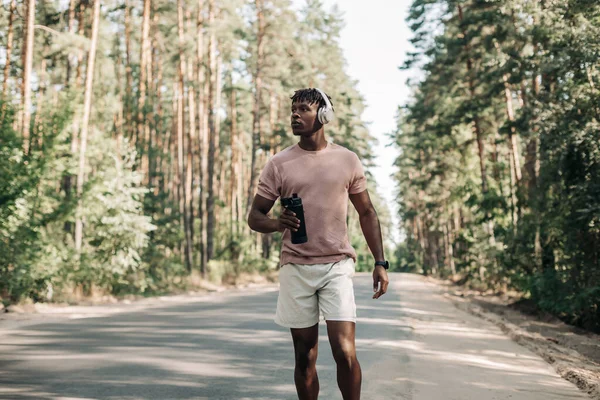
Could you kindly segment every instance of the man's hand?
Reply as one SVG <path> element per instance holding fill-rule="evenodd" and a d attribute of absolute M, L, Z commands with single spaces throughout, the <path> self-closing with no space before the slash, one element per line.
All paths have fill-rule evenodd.
<path fill-rule="evenodd" d="M 386 293 L 389 281 L 386 269 L 383 266 L 377 265 L 373 272 L 373 289 L 375 293 L 373 296 L 373 299 L 377 299 L 381 296 Z"/>
<path fill-rule="evenodd" d="M 283 207 L 283 211 L 277 220 L 278 224 L 277 230 L 282 233 L 285 229 L 289 229 L 293 231 L 297 231 L 300 225 L 300 219 L 296 218 L 294 213 L 285 207 Z"/>

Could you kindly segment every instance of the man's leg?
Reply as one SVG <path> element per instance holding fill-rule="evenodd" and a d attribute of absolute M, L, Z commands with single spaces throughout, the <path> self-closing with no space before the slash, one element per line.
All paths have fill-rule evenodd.
<path fill-rule="evenodd" d="M 291 328 L 295 354 L 295 364 L 294 379 L 298 395 L 300 400 L 317 400 L 319 391 L 319 383 L 316 368 L 316 364 L 318 349 L 318 323 L 311 327 L 298 329 Z"/>
<path fill-rule="evenodd" d="M 361 368 L 356 356 L 355 341 L 355 323 L 350 321 L 326 321 L 329 339 L 333 355 L 337 365 L 337 381 L 344 400 L 359 400 L 360 396 L 362 377 Z"/>

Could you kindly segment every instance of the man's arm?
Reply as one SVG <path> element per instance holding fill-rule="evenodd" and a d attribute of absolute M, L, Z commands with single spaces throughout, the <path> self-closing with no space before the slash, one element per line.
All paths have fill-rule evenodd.
<path fill-rule="evenodd" d="M 357 211 L 359 215 L 361 227 L 368 245 L 376 261 L 385 261 L 380 224 L 375 210 L 372 204 L 367 190 L 356 194 L 350 194 L 349 197 Z M 373 288 L 374 292 L 373 299 L 377 299 L 387 292 L 387 288 L 389 283 L 387 272 L 384 267 L 377 265 L 373 271 Z"/>
<path fill-rule="evenodd" d="M 278 221 L 269 217 L 268 215 L 275 202 L 257 194 L 254 198 L 248 217 L 248 225 L 252 230 L 263 233 L 271 233 L 278 230 Z"/>
<path fill-rule="evenodd" d="M 385 261 L 382 237 L 380 225 L 376 211 L 372 203 L 367 190 L 364 190 L 363 192 L 355 194 L 350 194 L 349 197 L 359 215 L 360 225 L 368 245 L 376 261 Z"/>
<path fill-rule="evenodd" d="M 277 231 L 282 232 L 286 229 L 290 229 L 296 232 L 300 224 L 300 220 L 294 216 L 296 214 L 285 207 L 278 219 L 272 219 L 267 215 L 273 206 L 275 201 L 268 199 L 257 194 L 254 198 L 248 218 L 248 225 L 252 230 L 263 233 L 271 233 Z"/>

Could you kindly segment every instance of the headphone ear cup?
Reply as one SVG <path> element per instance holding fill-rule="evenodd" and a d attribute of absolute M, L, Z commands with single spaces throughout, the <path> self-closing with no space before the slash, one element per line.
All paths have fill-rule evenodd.
<path fill-rule="evenodd" d="M 334 114 L 332 109 L 325 106 L 322 106 L 318 111 L 318 117 L 320 122 L 324 125 L 330 122 L 334 119 Z"/>
<path fill-rule="evenodd" d="M 332 108 L 326 108 L 324 111 L 324 118 L 327 122 L 328 123 L 332 121 L 335 117 L 334 112 Z"/>
<path fill-rule="evenodd" d="M 327 96 L 323 91 L 318 88 L 314 89 L 319 92 L 325 104 L 318 109 L 317 113 L 317 117 L 320 123 L 324 125 L 332 121 L 335 117 L 334 111 L 332 106 Z"/>
<path fill-rule="evenodd" d="M 325 107 L 320 107 L 318 110 L 317 116 L 320 123 L 324 125 L 328 123 L 330 121 L 326 120 L 325 112 Z"/>
<path fill-rule="evenodd" d="M 334 114 L 332 109 L 325 106 L 319 108 L 317 116 L 320 123 L 324 125 L 330 122 L 334 119 Z"/>

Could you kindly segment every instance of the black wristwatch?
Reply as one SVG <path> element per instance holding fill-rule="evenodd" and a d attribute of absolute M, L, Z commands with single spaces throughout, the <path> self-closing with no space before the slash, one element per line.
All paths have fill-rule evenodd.
<path fill-rule="evenodd" d="M 375 266 L 381 265 L 382 266 L 387 270 L 389 269 L 389 262 L 387 261 L 376 261 L 375 264 Z"/>

